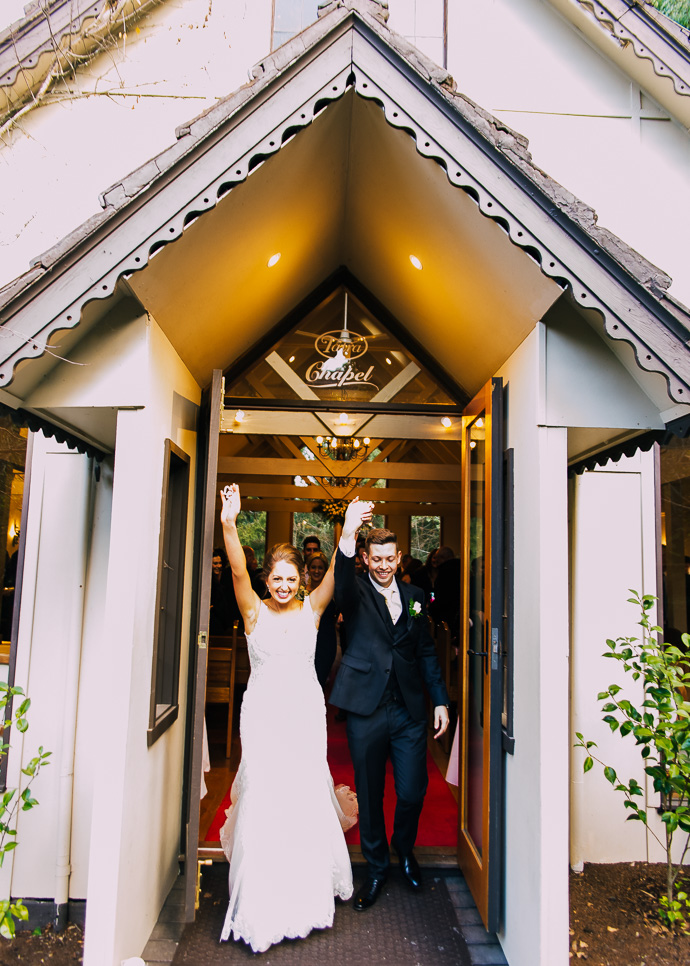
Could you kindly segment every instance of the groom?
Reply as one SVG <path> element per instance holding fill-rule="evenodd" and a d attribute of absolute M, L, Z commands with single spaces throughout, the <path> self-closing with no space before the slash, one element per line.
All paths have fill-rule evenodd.
<path fill-rule="evenodd" d="M 367 880 L 354 897 L 354 908 L 361 912 L 375 903 L 385 883 L 389 864 L 389 849 L 384 820 L 383 803 L 387 758 L 391 758 L 397 797 L 392 844 L 398 855 L 401 869 L 409 885 L 417 891 L 422 887 L 421 872 L 412 851 L 428 781 L 426 766 L 427 742 L 426 710 L 423 688 L 425 683 L 433 702 L 436 739 L 448 729 L 447 694 L 429 628 L 421 589 L 395 580 L 401 557 L 395 534 L 382 528 L 369 531 L 363 556 L 365 571 L 358 579 L 355 570 L 355 538 L 361 522 L 371 518 L 371 504 L 352 501 L 346 514 L 335 562 L 336 602 L 346 625 L 348 645 L 329 700 L 347 713 L 347 731 L 358 799 L 361 847 L 367 866 Z"/>

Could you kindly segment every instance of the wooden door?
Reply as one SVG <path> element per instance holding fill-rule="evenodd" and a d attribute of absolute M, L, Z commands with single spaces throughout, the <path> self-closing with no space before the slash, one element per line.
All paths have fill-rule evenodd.
<path fill-rule="evenodd" d="M 462 543 L 461 680 L 459 708 L 460 748 L 458 860 L 486 928 L 494 933 L 499 927 L 501 892 L 501 715 L 503 607 L 503 517 L 502 483 L 503 479 L 502 380 L 494 379 L 484 387 L 465 409 L 463 416 L 462 481 L 463 536 Z"/>
<path fill-rule="evenodd" d="M 214 370 L 211 386 L 202 409 L 198 430 L 197 512 L 196 517 L 197 533 L 195 541 L 196 567 L 196 597 L 192 627 L 194 644 L 190 658 L 188 714 L 188 741 L 186 794 L 185 799 L 185 921 L 193 921 L 195 916 L 195 895 L 197 875 L 200 789 L 201 785 L 203 732 L 212 568 L 212 555 L 215 517 L 219 434 L 224 393 L 224 381 L 220 370 Z"/>

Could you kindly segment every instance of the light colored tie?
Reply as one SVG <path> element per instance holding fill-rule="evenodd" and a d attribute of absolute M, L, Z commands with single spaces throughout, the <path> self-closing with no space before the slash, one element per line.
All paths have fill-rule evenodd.
<path fill-rule="evenodd" d="M 390 615 L 393 623 L 395 624 L 398 620 L 402 610 L 402 606 L 399 593 L 396 585 L 393 582 L 390 587 L 385 590 L 384 594 Z"/>

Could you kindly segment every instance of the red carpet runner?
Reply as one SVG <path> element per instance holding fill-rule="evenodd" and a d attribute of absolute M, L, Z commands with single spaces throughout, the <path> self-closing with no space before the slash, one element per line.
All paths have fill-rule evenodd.
<path fill-rule="evenodd" d="M 427 765 L 429 777 L 429 784 L 421 817 L 416 844 L 420 846 L 439 846 L 454 847 L 457 841 L 457 805 L 444 777 L 427 751 Z M 346 724 L 334 721 L 334 710 L 328 706 L 328 759 L 335 785 L 342 783 L 354 788 L 354 774 L 347 745 Z M 384 808 L 389 839 L 392 833 L 395 802 L 392 769 L 389 761 Z M 230 802 L 229 788 L 205 837 L 208 842 L 218 842 L 220 830 L 225 820 L 225 812 Z M 359 829 L 357 825 L 346 834 L 348 844 L 359 844 Z"/>

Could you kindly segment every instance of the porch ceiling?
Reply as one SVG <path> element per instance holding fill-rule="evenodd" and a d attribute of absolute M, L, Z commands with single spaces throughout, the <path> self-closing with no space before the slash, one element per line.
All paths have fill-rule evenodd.
<path fill-rule="evenodd" d="M 525 252 L 512 244 L 500 226 L 480 214 L 474 201 L 449 184 L 445 171 L 434 161 L 420 156 L 410 135 L 387 124 L 379 105 L 350 93 L 325 109 L 313 124 L 265 162 L 209 212 L 186 229 L 178 243 L 164 247 L 144 270 L 129 277 L 128 285 L 164 331 L 198 382 L 207 385 L 213 368 L 226 368 L 340 265 L 346 265 L 470 395 L 490 377 L 563 291 Z M 277 251 L 283 256 L 275 267 L 267 268 L 268 258 Z M 410 264 L 411 253 L 423 262 L 421 272 Z"/>

